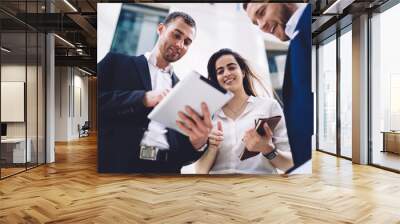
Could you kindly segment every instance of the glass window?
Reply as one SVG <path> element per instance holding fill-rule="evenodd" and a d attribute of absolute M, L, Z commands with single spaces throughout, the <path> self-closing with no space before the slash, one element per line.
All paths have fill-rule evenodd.
<path fill-rule="evenodd" d="M 29 144 L 28 148 L 30 152 L 28 155 L 30 158 L 28 159 L 27 166 L 29 168 L 37 165 L 37 146 L 38 148 L 37 135 L 38 128 L 37 124 L 38 120 L 37 101 L 37 90 L 38 92 L 37 84 L 38 72 L 37 61 L 38 63 L 37 53 L 38 37 L 36 32 L 30 31 L 27 34 L 27 78 L 26 85 L 27 97 L 26 101 L 27 107 L 26 106 L 27 120 L 27 139 Z"/>
<path fill-rule="evenodd" d="M 279 102 L 283 99 L 282 86 L 283 86 L 284 74 L 286 59 L 287 49 L 283 50 L 267 50 L 266 52 L 268 64 L 268 66 L 270 74 L 270 79 L 272 87 L 276 93 L 276 96 L 279 100 L 280 98 Z"/>
<path fill-rule="evenodd" d="M 0 13 L 0 18 L 9 21 L 1 24 L 0 35 L 1 54 L 0 61 L 1 71 L 0 76 L 1 104 L 0 108 L 1 114 L 2 132 L 2 136 L 0 148 L 0 179 L 36 166 L 45 162 L 45 67 L 45 35 L 39 32 L 33 28 L 7 15 Z M 4 6 L 14 8 L 23 16 L 23 13 L 36 13 L 41 11 L 44 1 L 37 1 L 28 3 L 22 2 L 5 4 Z"/>
<path fill-rule="evenodd" d="M 30 141 L 27 141 L 26 135 L 27 133 L 26 126 L 25 110 L 26 76 L 27 72 L 26 59 L 27 54 L 26 49 L 26 32 L 2 32 L 1 35 L 1 85 L 1 104 L 0 108 L 1 112 L 1 123 L 6 126 L 6 134 L 2 134 L 1 145 L 1 177 L 5 177 L 26 170 L 26 161 L 30 162 Z"/>
<path fill-rule="evenodd" d="M 163 21 L 168 11 L 146 7 L 130 4 L 123 4 L 112 43 L 111 52 L 115 52 L 130 55 L 139 55 L 151 50 L 156 42 L 157 40 L 157 27 L 159 23 Z"/>
<path fill-rule="evenodd" d="M 336 39 L 334 35 L 327 42 L 320 45 L 318 49 L 318 144 L 317 149 L 332 153 L 336 153 L 336 83 Z"/>
<path fill-rule="evenodd" d="M 46 86 L 45 81 L 46 83 L 45 74 L 46 56 L 45 47 L 46 43 L 45 34 L 39 32 L 38 37 L 38 68 L 37 66 L 38 72 L 37 80 L 38 86 L 37 85 L 38 93 L 38 107 L 37 105 L 38 111 L 37 110 L 38 117 L 38 121 L 37 152 L 37 164 L 45 164 L 45 152 L 46 154 L 45 147 L 45 99 L 46 99 L 45 95 L 46 91 L 45 90 Z"/>
<path fill-rule="evenodd" d="M 371 22 L 372 35 L 371 40 L 372 41 L 371 56 L 372 63 L 371 64 L 372 71 L 371 76 L 371 107 L 370 115 L 371 117 L 372 163 L 378 165 L 393 169 L 400 170 L 400 102 L 399 98 L 400 94 L 400 64 L 398 58 L 398 54 L 400 51 L 400 46 L 398 42 L 400 35 L 398 27 L 398 21 L 400 21 L 400 4 L 399 4 L 382 13 L 373 15 Z"/>
<path fill-rule="evenodd" d="M 349 31 L 344 33 L 340 38 L 340 136 L 340 142 L 341 144 L 340 149 L 341 155 L 350 158 L 352 157 L 352 37 L 351 26 Z"/>

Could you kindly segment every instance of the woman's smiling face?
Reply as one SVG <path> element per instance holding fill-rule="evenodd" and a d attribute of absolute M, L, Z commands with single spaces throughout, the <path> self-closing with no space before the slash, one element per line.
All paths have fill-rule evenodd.
<path fill-rule="evenodd" d="M 233 55 L 224 55 L 217 59 L 215 64 L 216 70 L 217 78 L 219 85 L 223 87 L 223 88 L 232 92 L 235 92 L 240 89 L 243 88 L 243 80 L 244 76 L 240 67 L 238 63 L 235 59 Z"/>

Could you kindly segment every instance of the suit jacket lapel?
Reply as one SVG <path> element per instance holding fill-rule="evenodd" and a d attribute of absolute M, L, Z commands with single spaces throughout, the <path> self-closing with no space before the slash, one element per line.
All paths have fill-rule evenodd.
<path fill-rule="evenodd" d="M 285 66 L 284 75 L 284 79 L 282 88 L 283 100 L 283 107 L 284 107 L 287 101 L 290 94 L 290 90 L 291 72 L 291 67 L 290 63 L 291 57 L 292 52 L 291 51 L 293 42 L 290 42 L 289 45 L 286 61 Z"/>
<path fill-rule="evenodd" d="M 297 24 L 295 29 L 296 31 L 300 31 L 304 33 L 308 34 L 307 30 L 305 30 L 304 24 L 311 23 L 311 21 L 306 21 L 306 19 L 310 18 L 308 14 L 311 12 L 310 5 L 311 4 L 307 4 L 307 5 L 303 12 Z"/>
<path fill-rule="evenodd" d="M 137 57 L 136 64 L 138 69 L 139 75 L 145 88 L 145 90 L 149 91 L 152 90 L 151 79 L 148 63 L 146 58 L 144 55 L 140 55 L 142 56 Z"/>
<path fill-rule="evenodd" d="M 283 86 L 283 100 L 284 104 L 288 101 L 294 84 L 296 83 L 292 83 L 293 81 L 293 73 L 291 70 L 291 62 L 294 52 L 292 52 L 293 46 L 293 45 L 297 44 L 302 41 L 303 41 L 304 35 L 310 35 L 310 40 L 311 38 L 311 31 L 310 29 L 311 25 L 306 24 L 311 22 L 306 20 L 312 16 L 308 14 L 311 14 L 310 4 L 308 4 L 304 10 L 295 29 L 297 33 L 298 32 L 296 36 L 290 41 L 287 56 L 285 67 L 285 70 Z"/>

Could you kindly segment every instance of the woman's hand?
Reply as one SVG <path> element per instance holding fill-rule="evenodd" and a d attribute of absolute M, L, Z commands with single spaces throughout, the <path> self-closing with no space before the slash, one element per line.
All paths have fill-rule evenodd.
<path fill-rule="evenodd" d="M 209 135 L 208 142 L 209 140 L 209 149 L 211 149 L 215 150 L 219 149 L 221 144 L 224 139 L 223 132 L 222 124 L 221 121 L 218 121 L 217 124 L 217 129 L 213 129 Z"/>
<path fill-rule="evenodd" d="M 243 142 L 245 143 L 246 147 L 249 151 L 256 152 L 260 152 L 264 154 L 266 154 L 270 152 L 274 149 L 274 146 L 272 142 L 272 136 L 273 134 L 266 121 L 263 127 L 265 131 L 266 135 L 264 136 L 260 136 L 257 132 L 255 128 L 253 128 L 247 131 L 246 132 L 243 138 Z"/>
<path fill-rule="evenodd" d="M 221 121 L 217 121 L 217 129 L 213 129 L 210 133 L 208 139 L 208 148 L 204 154 L 194 163 L 195 171 L 198 174 L 208 174 L 212 167 L 216 159 L 221 143 L 223 140 L 223 132 L 222 125 Z"/>

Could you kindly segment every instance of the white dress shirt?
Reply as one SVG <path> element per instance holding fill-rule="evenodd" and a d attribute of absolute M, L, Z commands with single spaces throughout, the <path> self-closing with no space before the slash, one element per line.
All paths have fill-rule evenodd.
<path fill-rule="evenodd" d="M 301 4 L 292 16 L 291 16 L 286 25 L 285 32 L 287 36 L 291 39 L 293 39 L 296 35 L 297 34 L 296 30 L 295 30 L 300 19 L 307 5 L 308 4 Z"/>
<path fill-rule="evenodd" d="M 256 156 L 240 161 L 239 157 L 245 146 L 242 140 L 247 130 L 255 127 L 255 121 L 259 118 L 267 118 L 278 115 L 282 116 L 282 118 L 274 130 L 272 140 L 276 148 L 283 151 L 290 151 L 285 122 L 283 112 L 278 102 L 271 98 L 264 98 L 249 96 L 248 103 L 243 113 L 235 120 L 233 120 L 226 116 L 221 109 L 216 112 L 213 118 L 214 127 L 218 126 L 216 121 L 220 120 L 223 128 L 224 140 L 221 144 L 214 164 L 210 171 L 210 174 L 242 173 L 251 174 L 273 174 L 277 173 L 277 169 L 273 167 L 268 159 L 260 153 Z"/>
<path fill-rule="evenodd" d="M 163 89 L 172 88 L 172 78 L 173 70 L 172 65 L 167 66 L 165 69 L 161 69 L 156 66 L 156 58 L 154 52 L 146 52 L 145 56 L 148 62 L 151 79 L 152 90 L 159 90 Z M 143 137 L 141 143 L 142 144 L 150 146 L 154 146 L 163 149 L 169 149 L 169 146 L 166 135 L 167 131 L 166 127 L 160 123 L 155 121 L 150 121 L 148 128 Z"/>

